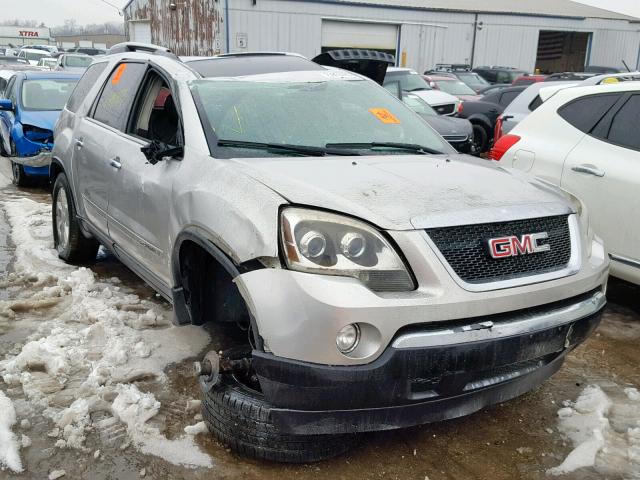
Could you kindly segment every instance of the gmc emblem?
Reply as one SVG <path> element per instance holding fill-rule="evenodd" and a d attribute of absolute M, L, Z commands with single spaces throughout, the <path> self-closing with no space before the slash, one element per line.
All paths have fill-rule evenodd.
<path fill-rule="evenodd" d="M 540 241 L 548 238 L 548 232 L 538 232 L 540 233 L 526 234 L 519 236 L 510 236 L 494 238 L 488 240 L 489 254 L 495 259 L 543 252 L 551 250 L 550 244 L 539 244 Z"/>

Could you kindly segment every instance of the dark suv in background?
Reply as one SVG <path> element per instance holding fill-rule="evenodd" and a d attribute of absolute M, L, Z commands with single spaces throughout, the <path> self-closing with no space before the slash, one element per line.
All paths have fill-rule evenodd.
<path fill-rule="evenodd" d="M 473 69 L 472 71 L 476 73 L 492 84 L 510 84 L 517 78 L 527 73 L 526 71 L 511 67 L 493 66 L 481 66 Z"/>

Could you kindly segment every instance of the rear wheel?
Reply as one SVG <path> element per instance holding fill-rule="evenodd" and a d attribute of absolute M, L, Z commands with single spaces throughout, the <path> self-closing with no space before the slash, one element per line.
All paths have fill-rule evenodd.
<path fill-rule="evenodd" d="M 52 212 L 54 244 L 60 258 L 71 263 L 80 263 L 89 262 L 95 260 L 99 246 L 98 242 L 94 239 L 85 237 L 81 231 L 71 196 L 71 192 L 66 175 L 62 173 L 56 178 L 52 193 L 53 201 Z"/>
<path fill-rule="evenodd" d="M 31 185 L 31 180 L 26 174 L 24 170 L 24 166 L 11 161 L 12 171 L 12 180 L 13 184 L 19 187 L 25 187 Z M 16 150 L 15 145 L 12 140 L 10 143 L 11 151 L 9 156 L 16 156 Z"/>
<path fill-rule="evenodd" d="M 473 124 L 474 141 L 475 153 L 479 154 L 484 152 L 488 150 L 489 145 L 489 135 L 486 130 L 482 125 L 478 124 Z"/>
<path fill-rule="evenodd" d="M 233 374 L 223 374 L 219 383 L 204 394 L 203 407 L 203 417 L 210 431 L 223 443 L 238 452 L 257 459 L 287 463 L 300 463 L 315 462 L 334 457 L 348 451 L 358 443 L 360 436 L 355 434 L 345 435 L 293 435 L 281 432 L 271 417 L 271 405 L 266 401 L 261 393 L 243 384 Z"/>

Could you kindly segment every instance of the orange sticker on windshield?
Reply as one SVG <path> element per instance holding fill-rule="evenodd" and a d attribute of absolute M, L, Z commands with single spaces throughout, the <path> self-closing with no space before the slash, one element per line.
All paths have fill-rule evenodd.
<path fill-rule="evenodd" d="M 388 110 L 384 108 L 370 108 L 369 111 L 377 118 L 383 123 L 388 124 L 401 124 L 400 120 L 395 116 Z"/>
<path fill-rule="evenodd" d="M 117 84 L 119 83 L 123 74 L 126 69 L 127 65 L 125 64 L 121 64 L 116 70 L 112 79 L 112 84 L 116 85 Z"/>

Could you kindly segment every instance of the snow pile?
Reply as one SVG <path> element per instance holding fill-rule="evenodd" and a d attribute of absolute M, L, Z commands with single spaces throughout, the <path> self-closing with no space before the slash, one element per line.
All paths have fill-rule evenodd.
<path fill-rule="evenodd" d="M 160 407 L 160 404 L 151 393 L 141 393 L 135 385 L 119 385 L 117 389 L 118 395 L 112 405 L 113 413 L 127 425 L 127 430 L 133 442 L 143 453 L 155 455 L 166 459 L 173 464 L 204 467 L 212 467 L 211 458 L 200 451 L 194 441 L 192 436 L 188 434 L 177 439 L 169 440 L 160 434 L 157 428 L 147 425 L 147 421 L 157 414 Z"/>
<path fill-rule="evenodd" d="M 169 441 L 159 430 L 146 425 L 146 421 L 157 413 L 160 405 L 151 394 L 140 393 L 132 382 L 143 380 L 159 382 L 167 381 L 164 370 L 167 365 L 197 355 L 209 343 L 209 336 L 202 328 L 193 326 L 173 327 L 170 321 L 171 310 L 162 303 L 141 299 L 120 286 L 118 280 L 100 281 L 90 269 L 68 266 L 59 259 L 52 247 L 50 208 L 28 199 L 3 202 L 12 228 L 12 236 L 16 245 L 16 273 L 8 281 L 26 281 L 34 292 L 28 297 L 0 303 L 0 317 L 12 318 L 17 312 L 36 313 L 44 309 L 45 315 L 39 317 L 38 327 L 18 353 L 0 361 L 0 375 L 8 385 L 21 386 L 28 400 L 56 424 L 53 434 L 57 447 L 88 450 L 84 445 L 86 434 L 96 428 L 91 417 L 95 412 L 106 412 L 115 416 L 125 423 L 133 444 L 144 452 L 161 456 L 174 463 L 196 466 L 211 466 L 210 458 L 199 451 L 191 436 Z"/>
<path fill-rule="evenodd" d="M 581 468 L 590 467 L 603 476 L 611 476 L 640 479 L 640 394 L 636 388 L 621 389 L 615 385 L 604 387 L 592 385 L 585 388 L 575 402 L 566 402 L 568 405 L 558 411 L 559 432 L 571 442 L 574 448 L 560 465 L 548 470 L 548 474 L 561 475 Z"/>
<path fill-rule="evenodd" d="M 11 431 L 11 427 L 16 423 L 16 414 L 13 404 L 0 389 L 0 469 L 4 470 L 7 467 L 17 473 L 23 470 L 19 452 L 19 445 L 15 434 Z"/>

